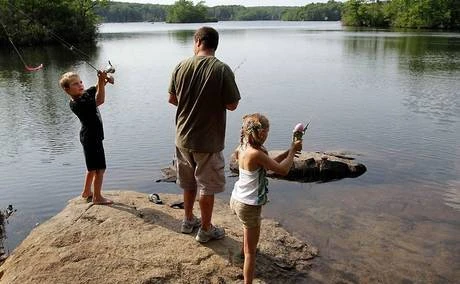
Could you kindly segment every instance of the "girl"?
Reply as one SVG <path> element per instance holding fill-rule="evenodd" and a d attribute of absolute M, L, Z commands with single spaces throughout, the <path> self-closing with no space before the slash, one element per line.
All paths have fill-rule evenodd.
<path fill-rule="evenodd" d="M 232 210 L 238 217 L 242 223 L 244 228 L 243 243 L 244 265 L 243 269 L 244 283 L 252 283 L 254 277 L 256 250 L 259 239 L 261 220 L 261 212 L 262 206 L 268 201 L 267 194 L 267 189 L 268 181 L 266 177 L 266 170 L 270 170 L 281 175 L 287 175 L 293 162 L 294 155 L 302 149 L 302 140 L 294 141 L 289 149 L 275 158 L 270 158 L 263 144 L 267 138 L 269 130 L 269 122 L 266 117 L 258 113 L 244 115 L 240 143 L 235 154 L 239 165 L 239 178 L 234 187 L 230 202 L 230 206 Z"/>

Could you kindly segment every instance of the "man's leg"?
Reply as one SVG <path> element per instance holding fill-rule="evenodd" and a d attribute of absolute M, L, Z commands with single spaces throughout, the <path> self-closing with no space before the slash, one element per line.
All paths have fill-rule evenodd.
<path fill-rule="evenodd" d="M 196 218 L 193 213 L 194 205 L 196 199 L 197 191 L 197 187 L 194 174 L 195 170 L 195 163 L 192 155 L 190 151 L 184 149 L 180 149 L 176 147 L 176 155 L 177 161 L 176 165 L 177 177 L 177 182 L 179 186 L 183 189 L 184 213 L 184 220 L 182 221 L 181 230 L 182 233 L 188 234 L 192 233 L 194 229 L 200 227 L 200 219 Z"/>
<path fill-rule="evenodd" d="M 190 221 L 191 220 L 193 219 L 193 213 L 194 203 L 196 199 L 196 196 L 197 192 L 196 187 L 193 189 L 183 189 L 184 209 L 184 211 L 185 219 Z"/>
<path fill-rule="evenodd" d="M 212 195 L 201 195 L 199 200 L 201 215 L 201 228 L 206 231 L 210 230 L 213 210 L 214 200 L 214 194 L 210 194 Z"/>

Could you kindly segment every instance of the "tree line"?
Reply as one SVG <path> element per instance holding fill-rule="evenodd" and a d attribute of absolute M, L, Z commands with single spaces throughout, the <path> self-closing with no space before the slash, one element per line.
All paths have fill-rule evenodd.
<path fill-rule="evenodd" d="M 164 22 L 173 23 L 196 22 L 225 21 L 242 21 L 265 20 L 307 21 L 336 21 L 340 20 L 342 3 L 331 0 L 327 3 L 309 4 L 303 7 L 263 6 L 265 7 L 246 7 L 239 5 L 230 5 L 209 7 L 205 5 L 204 1 L 198 2 L 195 6 L 192 1 L 184 0 L 179 0 L 173 5 L 140 4 L 116 2 L 110 2 L 108 6 L 99 7 L 96 11 L 103 22 Z"/>
<path fill-rule="evenodd" d="M 350 0 L 344 3 L 342 17 L 342 24 L 348 26 L 354 26 L 406 28 L 441 29 L 460 29 L 460 0 L 399 0 L 383 1 L 375 0 L 371 1 L 361 0 Z"/>
<path fill-rule="evenodd" d="M 460 29 L 460 0 L 350 0 L 343 2 L 331 0 L 326 3 L 313 3 L 300 7 L 247 7 L 235 5 L 208 7 L 203 1 L 194 5 L 192 1 L 186 0 L 178 0 L 172 5 L 126 3 L 103 0 L 0 0 L 0 46 L 7 44 L 10 38 L 18 45 L 58 42 L 64 40 L 70 43 L 77 43 L 94 42 L 97 35 L 97 24 L 101 22 L 158 22 L 179 23 L 221 21 L 279 20 L 288 21 L 342 21 L 342 25 L 351 26 L 382 27 Z"/>
<path fill-rule="evenodd" d="M 0 46 L 9 44 L 9 38 L 17 45 L 28 45 L 44 43 L 59 43 L 66 42 L 70 44 L 77 43 L 94 42 L 97 36 L 97 25 L 102 22 L 157 22 L 180 23 L 222 21 L 280 20 L 296 21 L 323 20 L 340 20 L 340 8 L 342 3 L 331 0 L 327 3 L 310 4 L 304 7 L 247 7 L 236 5 L 208 7 L 203 1 L 194 5 L 192 1 L 186 0 L 178 0 L 172 5 L 125 3 L 105 0 L 0 0 Z"/>

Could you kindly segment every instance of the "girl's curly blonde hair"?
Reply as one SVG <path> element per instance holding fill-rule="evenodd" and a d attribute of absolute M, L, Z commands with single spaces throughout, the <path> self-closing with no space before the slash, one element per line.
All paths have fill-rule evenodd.
<path fill-rule="evenodd" d="M 262 130 L 269 129 L 269 120 L 263 115 L 259 113 L 254 113 L 243 116 L 243 122 L 241 130 L 240 147 L 244 148 L 246 144 L 250 144 L 253 148 L 265 150 L 262 145 L 264 141 L 260 135 Z"/>

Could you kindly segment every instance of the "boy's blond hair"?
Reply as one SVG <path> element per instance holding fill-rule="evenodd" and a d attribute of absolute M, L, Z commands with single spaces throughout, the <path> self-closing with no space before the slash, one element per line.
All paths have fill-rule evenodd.
<path fill-rule="evenodd" d="M 60 85 L 64 90 L 70 87 L 70 83 L 73 78 L 79 78 L 79 76 L 77 73 L 73 72 L 67 72 L 61 76 L 61 78 L 59 82 Z"/>

